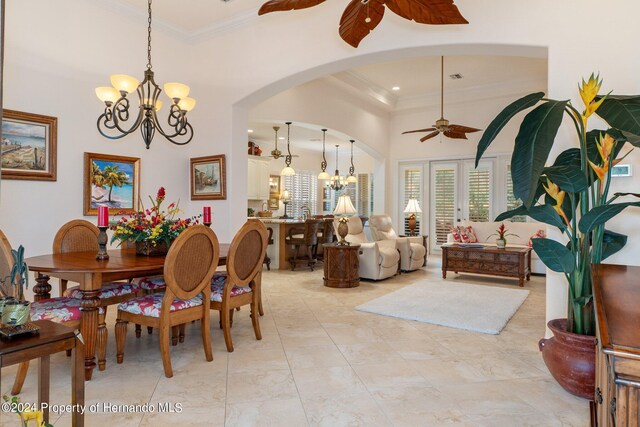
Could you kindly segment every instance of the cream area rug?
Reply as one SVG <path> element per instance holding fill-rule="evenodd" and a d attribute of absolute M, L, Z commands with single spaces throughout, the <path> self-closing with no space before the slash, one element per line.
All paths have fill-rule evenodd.
<path fill-rule="evenodd" d="M 482 285 L 476 285 L 465 283 L 441 281 L 430 281 L 426 280 L 405 287 L 356 307 L 356 310 L 377 314 L 490 334 L 499 334 L 527 297 L 529 290 L 504 288 Z"/>

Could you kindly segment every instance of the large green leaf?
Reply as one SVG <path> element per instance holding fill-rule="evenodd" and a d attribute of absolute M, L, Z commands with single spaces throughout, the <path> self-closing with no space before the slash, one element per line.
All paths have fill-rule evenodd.
<path fill-rule="evenodd" d="M 640 147 L 640 136 L 627 132 L 622 131 L 623 136 L 627 139 L 627 141 L 636 147 Z"/>
<path fill-rule="evenodd" d="M 515 216 L 528 215 L 528 211 L 524 206 L 520 206 L 512 210 L 504 212 L 500 214 L 496 217 L 494 221 L 496 222 L 500 222 L 511 218 Z"/>
<path fill-rule="evenodd" d="M 550 269 L 557 272 L 563 272 L 570 275 L 575 269 L 575 261 L 574 256 L 570 250 L 560 243 L 554 240 L 546 238 L 537 238 L 532 240 L 533 249 L 537 254 L 542 262 Z"/>
<path fill-rule="evenodd" d="M 581 150 L 578 148 L 571 148 L 566 150 L 559 154 L 553 164 L 553 166 L 574 166 L 581 167 Z"/>
<path fill-rule="evenodd" d="M 539 177 L 542 173 L 562 121 L 567 101 L 547 101 L 528 113 L 523 120 L 516 138 L 514 150 L 511 160 L 511 171 L 513 179 L 514 195 L 521 200 L 526 207 L 530 207 L 533 203 Z"/>
<path fill-rule="evenodd" d="M 594 207 L 581 218 L 578 225 L 581 232 L 586 233 L 590 232 L 593 230 L 599 225 L 603 224 L 621 212 L 626 208 L 630 206 L 640 206 L 640 202 L 627 202 L 623 203 L 605 205 Z"/>
<path fill-rule="evenodd" d="M 604 230 L 603 241 L 602 260 L 604 260 L 610 256 L 621 250 L 626 244 L 627 240 L 627 236 L 619 233 L 608 230 Z"/>
<path fill-rule="evenodd" d="M 608 123 L 612 127 L 636 135 L 640 135 L 640 96 L 621 96 L 609 95 L 597 109 L 596 113 Z M 599 95 L 596 100 L 602 99 Z"/>
<path fill-rule="evenodd" d="M 503 221 L 515 216 L 520 216 L 522 215 L 531 217 L 537 221 L 557 227 L 564 231 L 566 227 L 560 216 L 557 213 L 552 206 L 548 204 L 535 206 L 528 209 L 523 206 L 502 213 L 496 217 L 495 222 Z"/>
<path fill-rule="evenodd" d="M 569 165 L 565 166 L 553 166 L 544 168 L 544 174 L 554 183 L 558 185 L 560 189 L 566 191 L 566 192 L 577 193 L 582 191 L 588 187 L 588 183 L 584 173 L 581 168 L 573 165 Z"/>
<path fill-rule="evenodd" d="M 503 109 L 493 120 L 489 125 L 483 134 L 478 144 L 475 167 L 477 167 L 483 154 L 506 124 L 518 113 L 534 105 L 544 97 L 544 92 L 536 92 L 528 95 L 513 102 Z"/>
<path fill-rule="evenodd" d="M 628 196 L 632 196 L 638 198 L 640 198 L 640 193 L 624 193 L 618 192 L 613 194 L 616 196 L 621 197 Z"/>

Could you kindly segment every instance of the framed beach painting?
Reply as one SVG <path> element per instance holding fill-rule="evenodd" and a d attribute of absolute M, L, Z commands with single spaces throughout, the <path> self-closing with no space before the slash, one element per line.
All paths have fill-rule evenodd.
<path fill-rule="evenodd" d="M 226 174 L 225 155 L 208 156 L 193 158 L 190 161 L 191 200 L 226 200 Z"/>
<path fill-rule="evenodd" d="M 84 153 L 84 215 L 97 215 L 98 206 L 109 206 L 112 215 L 119 212 L 137 212 L 139 205 L 139 194 L 140 158 L 93 153 Z"/>
<path fill-rule="evenodd" d="M 0 143 L 2 157 L 1 164 L 3 179 L 56 181 L 57 177 L 56 165 L 57 145 L 57 118 L 53 117 L 4 109 L 2 120 L 2 139 Z"/>

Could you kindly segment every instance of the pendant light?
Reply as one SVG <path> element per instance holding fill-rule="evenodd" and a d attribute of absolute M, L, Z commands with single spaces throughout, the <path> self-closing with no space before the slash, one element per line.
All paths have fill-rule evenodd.
<path fill-rule="evenodd" d="M 273 126 L 273 129 L 275 133 L 275 149 L 271 151 L 271 156 L 275 158 L 275 159 L 279 159 L 282 155 L 281 151 L 278 148 L 278 132 L 280 128 L 279 126 Z"/>
<path fill-rule="evenodd" d="M 354 174 L 355 172 L 355 168 L 353 162 L 353 146 L 355 141 L 354 140 L 350 140 L 351 146 L 351 164 L 349 170 L 349 175 L 346 180 L 347 183 L 357 183 L 357 178 Z"/>
<path fill-rule="evenodd" d="M 327 163 L 325 155 L 325 151 L 326 133 L 327 129 L 322 129 L 323 135 L 323 148 L 322 157 L 321 168 L 322 172 L 318 175 L 318 179 L 321 180 L 328 180 L 330 179 L 330 175 L 326 172 Z"/>
<path fill-rule="evenodd" d="M 330 177 L 331 182 L 329 185 L 332 190 L 338 192 L 344 189 L 345 185 L 345 179 L 340 175 L 338 167 L 338 151 L 339 145 L 335 145 L 336 149 L 336 167 L 334 176 Z"/>
<path fill-rule="evenodd" d="M 285 157 L 285 162 L 286 166 L 281 170 L 281 176 L 293 176 L 296 174 L 295 170 L 291 167 L 291 163 L 292 157 L 290 149 L 290 126 L 293 122 L 286 122 L 287 128 L 287 153 L 288 153 Z"/>

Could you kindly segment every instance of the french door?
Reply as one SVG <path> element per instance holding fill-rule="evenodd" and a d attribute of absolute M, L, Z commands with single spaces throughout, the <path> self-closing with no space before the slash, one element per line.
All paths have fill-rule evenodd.
<path fill-rule="evenodd" d="M 435 161 L 430 164 L 430 247 L 439 251 L 441 245 L 447 241 L 447 236 L 453 226 L 462 221 L 471 221 L 478 222 L 489 221 L 493 219 L 494 191 L 495 186 L 494 177 L 495 160 L 482 160 L 476 169 L 474 166 L 474 160 L 469 160 L 441 161 Z"/>

